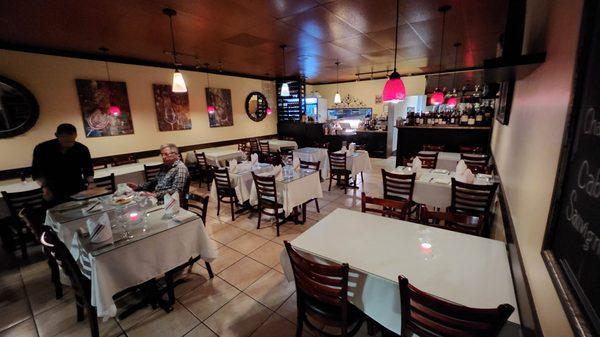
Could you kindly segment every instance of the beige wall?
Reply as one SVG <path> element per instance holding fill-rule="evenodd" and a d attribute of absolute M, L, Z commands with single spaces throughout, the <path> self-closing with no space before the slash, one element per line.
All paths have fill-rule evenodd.
<path fill-rule="evenodd" d="M 506 193 L 526 271 L 543 332 L 545 337 L 568 337 L 573 335 L 541 256 L 541 250 L 558 163 L 566 117 L 569 107 L 582 6 L 582 0 L 555 0 L 549 6 L 548 29 L 546 33 L 547 60 L 530 75 L 516 84 L 509 126 L 495 125 L 492 140 L 492 149 Z"/>
<path fill-rule="evenodd" d="M 339 83 L 339 91 L 343 98 L 348 94 L 362 101 L 368 107 L 372 107 L 374 115 L 381 115 L 383 111 L 383 103 L 375 104 L 375 96 L 382 94 L 386 79 L 378 80 L 367 80 L 356 82 Z M 423 95 L 425 90 L 426 81 L 424 76 L 414 76 L 402 78 L 407 92 L 407 96 L 414 95 Z M 333 104 L 333 99 L 337 89 L 337 84 L 327 84 L 325 85 L 315 85 L 307 86 L 307 92 L 318 91 L 322 97 L 328 100 L 328 105 L 330 108 Z"/>
<path fill-rule="evenodd" d="M 276 112 L 257 124 L 246 116 L 244 106 L 246 95 L 252 91 L 262 91 L 263 81 L 238 77 L 215 75 L 210 76 L 211 87 L 226 88 L 231 89 L 234 125 L 230 127 L 210 128 L 206 108 L 204 88 L 207 86 L 205 73 L 183 71 L 189 93 L 192 126 L 192 130 L 165 132 L 159 132 L 154 104 L 152 83 L 170 84 L 173 71 L 169 69 L 113 63 L 109 64 L 112 81 L 126 81 L 135 134 L 109 137 L 86 138 L 83 131 L 83 123 L 75 83 L 75 78 L 90 79 L 106 79 L 106 71 L 104 62 L 1 50 L 0 51 L 0 75 L 13 79 L 28 88 L 37 99 L 40 106 L 40 118 L 34 127 L 26 133 L 16 137 L 0 140 L 0 170 L 30 166 L 32 149 L 37 143 L 52 138 L 57 125 L 66 122 L 74 124 L 79 130 L 79 141 L 88 146 L 93 157 L 98 157 L 116 154 L 155 149 L 162 143 L 170 142 L 181 146 L 248 137 L 276 134 Z M 276 102 L 268 102 L 274 107 Z M 270 97 L 275 97 L 274 91 Z"/>

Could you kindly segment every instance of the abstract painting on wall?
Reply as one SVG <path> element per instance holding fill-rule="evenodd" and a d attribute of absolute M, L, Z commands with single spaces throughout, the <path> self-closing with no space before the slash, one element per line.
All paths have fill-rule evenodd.
<path fill-rule="evenodd" d="M 97 137 L 133 134 L 134 132 L 129 103 L 128 98 L 126 83 L 124 82 L 76 79 L 76 86 L 83 118 L 86 137 Z"/>
<path fill-rule="evenodd" d="M 231 98 L 231 89 L 206 88 L 206 92 L 207 106 L 213 106 L 215 111 L 209 114 L 209 123 L 211 128 L 212 127 L 233 126 L 233 116 Z"/>
<path fill-rule="evenodd" d="M 157 116 L 159 131 L 165 131 L 188 130 L 192 128 L 189 105 L 188 93 L 173 93 L 171 85 L 153 84 L 153 88 L 155 103 L 155 108 Z"/>

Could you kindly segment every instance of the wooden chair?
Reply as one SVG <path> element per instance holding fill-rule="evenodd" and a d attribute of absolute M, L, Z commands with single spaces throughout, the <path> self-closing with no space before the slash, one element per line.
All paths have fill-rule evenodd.
<path fill-rule="evenodd" d="M 115 192 L 116 190 L 115 176 L 112 172 L 109 176 L 107 176 L 99 178 L 94 178 L 94 184 L 98 187 L 104 187 L 108 190 L 106 194 L 111 194 Z"/>
<path fill-rule="evenodd" d="M 41 244 L 40 238 L 44 231 L 48 229 L 48 227 L 44 226 L 46 212 L 42 209 L 33 210 L 28 208 L 22 208 L 19 213 L 19 217 L 34 236 L 37 242 Z M 51 281 L 53 284 L 55 291 L 55 298 L 59 299 L 63 297 L 63 290 L 61 281 L 59 267 L 55 259 L 45 245 L 42 245 L 42 249 L 47 259 L 47 262 L 51 272 Z"/>
<path fill-rule="evenodd" d="M 315 162 L 311 162 L 300 160 L 300 168 L 303 169 L 309 169 L 317 171 L 319 171 L 319 177 L 320 175 L 320 161 Z M 306 206 L 309 202 L 314 201 L 317 212 L 317 213 L 321 213 L 320 212 L 318 201 L 318 198 L 315 198 L 308 201 L 303 204 L 303 218 L 305 222 L 306 210 Z"/>
<path fill-rule="evenodd" d="M 489 173 L 488 164 L 489 160 L 489 156 L 485 155 L 485 156 L 473 154 L 469 154 L 461 153 L 461 160 L 463 160 L 468 168 L 474 173 Z"/>
<path fill-rule="evenodd" d="M 329 152 L 329 147 L 330 143 L 328 142 L 322 143 L 318 142 L 314 142 L 314 147 L 319 148 L 323 148 L 328 150 Z"/>
<path fill-rule="evenodd" d="M 386 217 L 394 218 L 402 220 L 406 220 L 408 213 L 410 209 L 410 203 L 407 201 L 384 199 L 373 197 L 369 197 L 363 191 L 361 194 L 361 210 L 363 213 L 370 212 L 376 213 Z M 381 206 L 381 208 L 375 208 L 368 206 L 369 204 L 374 205 Z"/>
<path fill-rule="evenodd" d="M 467 234 L 470 234 L 478 236 L 482 236 L 485 222 L 483 216 L 471 215 L 463 213 L 458 213 L 449 211 L 447 212 L 439 212 L 429 211 L 426 206 L 421 206 L 421 221 L 423 224 L 450 230 Z"/>
<path fill-rule="evenodd" d="M 356 144 L 355 146 L 355 150 L 366 150 L 366 144 Z"/>
<path fill-rule="evenodd" d="M 420 166 L 425 169 L 435 169 L 437 165 L 437 161 L 439 153 L 437 152 L 435 153 L 421 153 L 417 154 L 417 156 L 421 161 L 422 165 Z"/>
<path fill-rule="evenodd" d="M 256 153 L 260 153 L 261 151 L 259 144 L 259 143 L 258 139 L 251 139 L 250 142 L 250 151 L 252 154 Z"/>
<path fill-rule="evenodd" d="M 413 214 L 417 213 L 419 209 L 419 205 L 413 201 L 414 186 L 416 177 L 416 173 L 408 174 L 401 174 L 388 172 L 382 168 L 383 190 L 383 199 L 393 200 L 408 201 L 411 208 L 409 214 Z"/>
<path fill-rule="evenodd" d="M 347 188 L 349 184 L 349 180 L 351 172 L 347 167 L 347 159 L 345 153 L 334 153 L 330 152 L 328 155 L 329 157 L 330 173 L 329 191 L 331 191 L 331 184 L 334 179 L 338 184 L 343 183 L 344 193 L 347 193 Z"/>
<path fill-rule="evenodd" d="M 432 151 L 441 152 L 445 150 L 445 146 L 443 145 L 438 145 L 424 144 L 422 148 L 423 151 Z"/>
<path fill-rule="evenodd" d="M 242 151 L 244 153 L 245 159 L 249 161 L 250 159 L 250 155 L 251 153 L 250 148 L 247 142 L 242 142 L 237 144 L 238 147 L 238 151 Z"/>
<path fill-rule="evenodd" d="M 364 320 L 364 314 L 348 301 L 348 287 L 349 267 L 347 263 L 341 264 L 322 264 L 306 258 L 296 251 L 288 241 L 284 241 L 285 247 L 290 260 L 295 280 L 297 301 L 297 316 L 296 337 L 302 336 L 304 323 L 312 330 L 317 331 L 317 335 L 330 336 L 353 336 L 358 332 Z M 324 327 L 334 327 L 340 330 L 340 334 L 336 335 L 323 331 Z"/>
<path fill-rule="evenodd" d="M 75 294 L 77 310 L 77 321 L 84 321 L 84 310 L 88 310 L 88 316 L 90 327 L 92 337 L 99 337 L 99 332 L 97 315 L 95 307 L 91 303 L 91 281 L 82 274 L 77 263 L 72 256 L 64 243 L 60 241 L 55 233 L 50 228 L 42 233 L 40 240 L 44 246 L 56 260 L 61 267 L 64 273 L 69 277 L 72 288 Z"/>
<path fill-rule="evenodd" d="M 462 153 L 481 153 L 483 152 L 483 148 L 480 146 L 459 146 L 459 152 Z"/>
<path fill-rule="evenodd" d="M 6 244 L 11 251 L 17 249 L 17 242 L 21 251 L 22 259 L 28 260 L 27 243 L 34 240 L 34 234 L 28 229 L 20 218 L 19 213 L 21 209 L 26 208 L 32 211 L 45 211 L 42 188 L 38 188 L 30 191 L 18 192 L 10 193 L 2 190 L 2 195 L 8 207 L 11 216 L 10 227 L 8 231 L 10 235 Z"/>
<path fill-rule="evenodd" d="M 220 206 L 222 202 L 231 205 L 231 213 L 232 221 L 236 220 L 235 219 L 235 205 L 238 201 L 235 190 L 231 185 L 229 174 L 229 170 L 226 168 L 213 168 L 214 183 L 217 191 L 217 215 L 221 214 L 220 213 Z"/>
<path fill-rule="evenodd" d="M 401 336 L 417 335 L 421 337 L 496 337 L 514 310 L 510 304 L 502 304 L 492 309 L 481 309 L 468 307 L 448 301 L 420 290 L 409 283 L 408 279 L 401 275 L 398 277 L 401 306 Z"/>
<path fill-rule="evenodd" d="M 457 181 L 454 177 L 451 180 L 451 206 L 447 209 L 452 212 L 464 213 L 474 215 L 482 215 L 487 218 L 489 217 L 489 212 L 498 184 L 497 182 L 490 185 L 482 185 L 470 184 Z"/>
<path fill-rule="evenodd" d="M 117 166 L 136 163 L 139 161 L 131 154 L 127 154 L 125 155 L 121 155 L 113 156 L 112 159 L 112 166 Z"/>
<path fill-rule="evenodd" d="M 259 141 L 260 151 L 263 155 L 267 155 L 271 152 L 270 150 L 269 141 L 267 140 L 261 141 L 263 140 Z"/>
<path fill-rule="evenodd" d="M 144 164 L 144 173 L 145 181 L 147 182 L 153 180 L 157 175 L 160 171 L 163 166 L 163 164 L 149 165 Z"/>
<path fill-rule="evenodd" d="M 199 178 L 199 188 L 204 180 L 209 186 L 211 179 L 212 181 L 212 172 L 206 158 L 206 156 L 204 152 L 198 153 L 194 151 L 194 154 L 196 158 L 196 166 Z"/>
<path fill-rule="evenodd" d="M 283 206 L 278 200 L 275 176 L 260 176 L 252 172 L 253 179 L 256 187 L 258 203 L 257 207 L 259 212 L 257 225 L 257 229 L 260 229 L 261 220 L 262 214 L 275 217 L 277 234 L 279 237 L 279 227 L 283 224 L 283 220 L 280 221 L 279 219 L 283 212 Z"/>

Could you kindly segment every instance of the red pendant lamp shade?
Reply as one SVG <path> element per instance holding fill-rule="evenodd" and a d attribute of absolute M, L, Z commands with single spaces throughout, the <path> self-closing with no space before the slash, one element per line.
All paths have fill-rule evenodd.
<path fill-rule="evenodd" d="M 456 106 L 458 103 L 458 98 L 454 97 L 451 97 L 447 99 L 446 105 L 452 108 Z"/>
<path fill-rule="evenodd" d="M 402 101 L 406 98 L 406 90 L 403 81 L 402 81 L 398 72 L 394 71 L 390 76 L 384 87 L 383 94 L 382 98 L 384 102 L 389 102 L 396 103 Z"/>
<path fill-rule="evenodd" d="M 432 105 L 439 105 L 443 103 L 444 101 L 444 96 L 443 92 L 439 91 L 436 90 L 431 96 L 430 101 Z"/>
<path fill-rule="evenodd" d="M 209 105 L 207 108 L 207 110 L 209 114 L 213 114 L 215 111 L 215 107 L 213 105 Z"/>
<path fill-rule="evenodd" d="M 269 107 L 267 107 L 266 110 L 267 115 L 273 114 L 272 113 L 272 109 Z"/>
<path fill-rule="evenodd" d="M 109 108 L 109 111 L 110 115 L 117 117 L 121 115 L 121 111 L 119 107 L 115 105 L 111 105 Z"/>

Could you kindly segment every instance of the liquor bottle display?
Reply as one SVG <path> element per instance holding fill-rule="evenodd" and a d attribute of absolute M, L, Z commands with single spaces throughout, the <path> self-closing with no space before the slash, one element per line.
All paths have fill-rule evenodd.
<path fill-rule="evenodd" d="M 461 103 L 454 106 L 448 106 L 443 104 L 436 106 L 430 111 L 412 111 L 408 112 L 404 120 L 400 120 L 398 125 L 430 127 L 433 126 L 453 126 L 476 127 L 488 127 L 492 125 L 494 114 L 494 107 L 495 101 L 492 99 L 482 99 L 477 102 Z"/>

